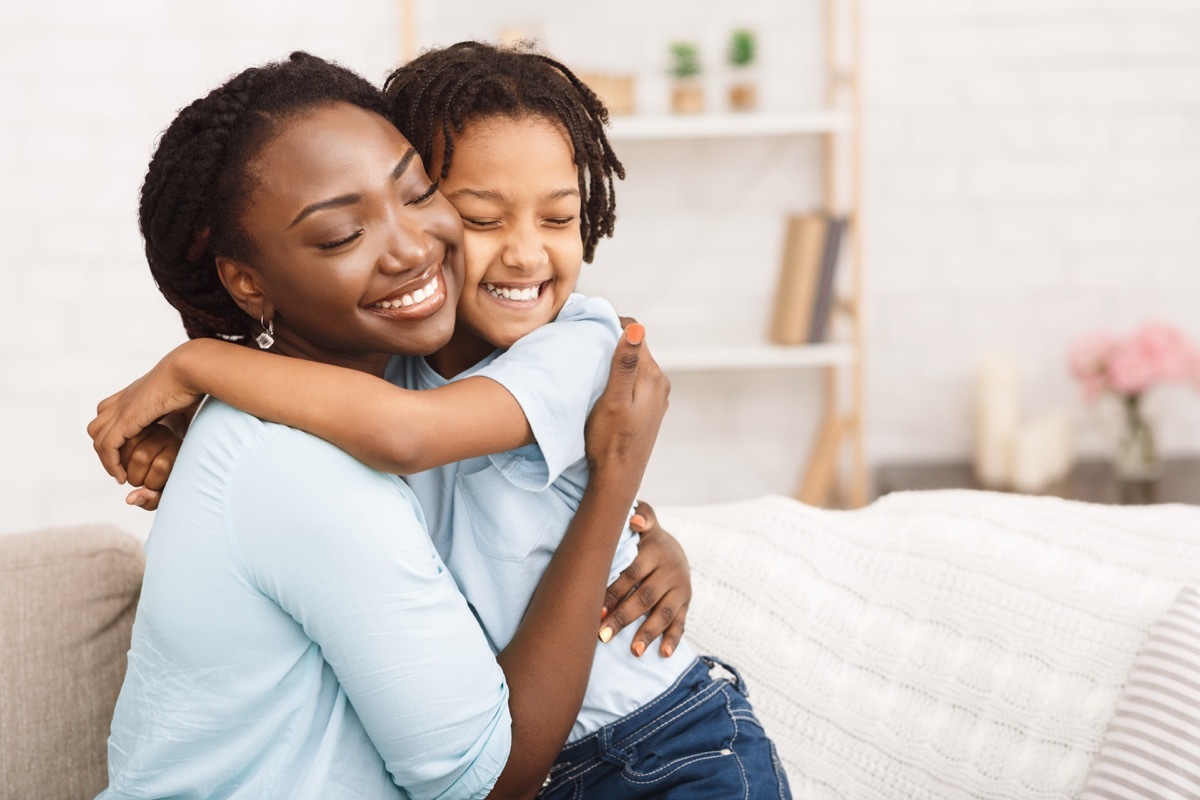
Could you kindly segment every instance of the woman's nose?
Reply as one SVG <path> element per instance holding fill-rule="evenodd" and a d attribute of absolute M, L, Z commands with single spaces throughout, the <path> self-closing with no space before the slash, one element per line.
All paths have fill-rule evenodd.
<path fill-rule="evenodd" d="M 390 227 L 385 245 L 379 260 L 380 269 L 393 274 L 411 270 L 423 269 L 429 266 L 437 252 L 437 238 L 417 220 L 406 214 L 397 214 Z"/>

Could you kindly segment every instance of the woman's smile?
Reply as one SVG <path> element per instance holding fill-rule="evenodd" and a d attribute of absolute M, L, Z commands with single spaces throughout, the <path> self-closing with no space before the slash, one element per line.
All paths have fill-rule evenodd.
<path fill-rule="evenodd" d="M 367 310 L 394 319 L 411 319 L 424 317 L 435 312 L 443 306 L 446 300 L 445 281 L 443 277 L 442 264 L 438 265 L 393 291 L 383 298 L 366 306 Z"/>

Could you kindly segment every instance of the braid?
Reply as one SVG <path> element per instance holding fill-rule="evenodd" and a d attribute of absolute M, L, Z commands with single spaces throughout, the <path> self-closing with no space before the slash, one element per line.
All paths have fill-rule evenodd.
<path fill-rule="evenodd" d="M 470 120 L 493 116 L 542 116 L 561 125 L 571 138 L 578 175 L 581 204 L 580 224 L 585 261 L 591 262 L 599 239 L 613 234 L 616 216 L 614 176 L 623 180 L 626 174 L 605 133 L 609 113 L 598 96 L 558 60 L 521 48 L 506 48 L 470 41 L 427 52 L 390 74 L 384 88 L 393 121 L 429 165 L 433 160 L 435 144 L 440 141 L 442 152 L 441 178 L 446 178 L 453 160 L 456 137 Z"/>
<path fill-rule="evenodd" d="M 284 122 L 311 108 L 334 102 L 345 102 L 383 114 L 381 93 L 360 77 L 341 67 L 305 53 L 294 53 L 289 60 L 246 70 L 181 111 L 162 136 L 147 171 L 139 202 L 139 222 L 152 275 L 165 298 L 180 312 L 188 337 L 246 338 L 256 320 L 251 320 L 232 299 L 220 281 L 216 265 L 218 255 L 246 262 L 255 252 L 239 221 L 254 183 L 248 166 Z"/>

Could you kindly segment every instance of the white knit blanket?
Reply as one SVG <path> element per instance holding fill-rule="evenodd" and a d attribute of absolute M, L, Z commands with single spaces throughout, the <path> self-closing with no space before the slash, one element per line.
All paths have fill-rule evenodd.
<path fill-rule="evenodd" d="M 778 496 L 715 506 L 662 508 L 659 518 L 686 545 L 692 565 L 695 597 L 689 612 L 687 635 L 694 649 L 727 658 L 746 676 L 756 709 L 781 753 L 797 798 L 1070 798 L 1081 788 L 1140 644 L 1183 586 L 1200 581 L 1200 506 L 1113 507 L 992 493 L 952 491 L 893 494 L 860 511 L 817 510 Z"/>

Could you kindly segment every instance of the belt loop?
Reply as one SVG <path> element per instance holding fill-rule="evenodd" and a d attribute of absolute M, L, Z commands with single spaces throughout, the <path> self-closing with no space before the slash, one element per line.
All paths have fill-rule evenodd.
<path fill-rule="evenodd" d="M 709 676 L 710 680 L 725 680 L 730 683 L 734 684 L 735 688 L 744 696 L 748 697 L 748 690 L 739 672 L 731 665 L 719 659 L 710 656 L 705 658 L 705 661 L 711 665 L 709 672 Z"/>

